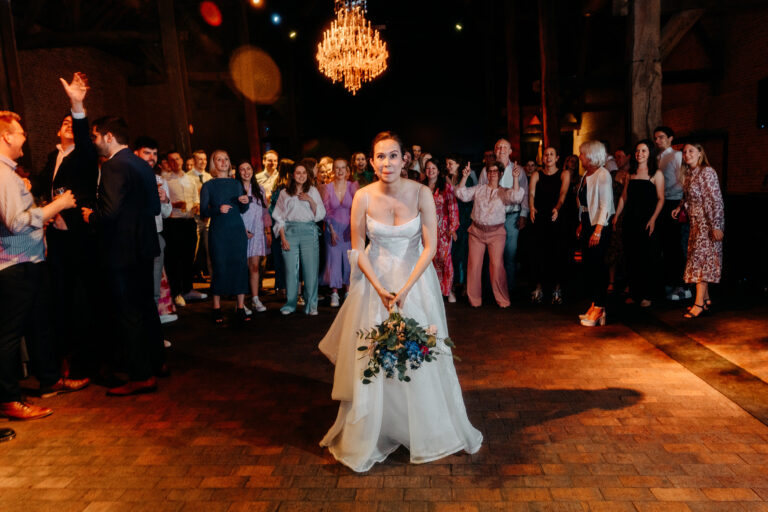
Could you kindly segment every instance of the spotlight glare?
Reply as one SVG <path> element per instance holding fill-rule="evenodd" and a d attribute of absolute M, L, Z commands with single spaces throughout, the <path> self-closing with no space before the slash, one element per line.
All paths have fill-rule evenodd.
<path fill-rule="evenodd" d="M 460 23 L 456 23 L 455 25 L 455 29 L 458 33 L 459 32 L 463 30 L 463 25 Z"/>
<path fill-rule="evenodd" d="M 274 25 L 278 25 L 280 24 L 282 20 L 281 16 L 277 13 L 273 13 L 271 17 L 271 20 Z"/>
<path fill-rule="evenodd" d="M 291 31 L 289 34 L 289 38 L 291 39 L 295 39 L 297 36 L 297 32 L 295 31 Z"/>
<path fill-rule="evenodd" d="M 263 1 L 261 0 L 251 0 L 252 5 L 255 7 L 260 7 L 263 5 Z"/>

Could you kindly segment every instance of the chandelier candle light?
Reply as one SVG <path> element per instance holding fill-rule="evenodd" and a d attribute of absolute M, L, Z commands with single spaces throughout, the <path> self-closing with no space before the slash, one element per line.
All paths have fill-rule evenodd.
<path fill-rule="evenodd" d="M 335 83 L 343 80 L 345 88 L 355 95 L 360 88 L 363 82 L 371 81 L 386 70 L 388 54 L 385 42 L 380 39 L 378 30 L 374 29 L 365 17 L 367 9 L 366 0 L 335 0 L 335 18 L 328 29 L 324 32 L 322 41 L 318 45 L 317 58 L 319 70 Z"/>

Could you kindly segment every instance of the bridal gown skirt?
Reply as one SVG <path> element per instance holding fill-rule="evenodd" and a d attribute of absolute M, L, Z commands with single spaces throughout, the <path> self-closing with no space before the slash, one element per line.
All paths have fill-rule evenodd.
<path fill-rule="evenodd" d="M 330 329 L 319 345 L 320 350 L 336 365 L 332 398 L 341 402 L 335 422 L 319 445 L 327 447 L 335 458 L 355 471 L 363 472 L 384 459 L 401 445 L 408 449 L 412 463 L 429 462 L 463 450 L 469 453 L 478 452 L 482 442 L 482 434 L 469 423 L 449 346 L 439 341 L 437 349 L 440 353 L 434 360 L 408 372 L 412 380 L 407 383 L 394 378 L 386 378 L 383 371 L 368 384 L 362 384 L 361 379 L 368 362 L 367 354 L 356 350 L 363 343 L 356 333 L 362 329 L 369 329 L 387 318 L 388 313 L 376 292 L 358 268 L 356 251 L 350 251 L 351 277 L 350 292 Z M 393 292 L 399 290 L 407 280 L 421 251 L 421 224 L 418 217 L 401 226 L 390 226 L 379 223 L 367 217 L 368 236 L 372 240 L 367 251 L 374 270 L 383 286 Z M 401 312 L 402 316 L 414 318 L 421 326 L 435 325 L 440 340 L 448 335 L 440 287 L 434 267 L 430 265 L 410 291 Z"/>

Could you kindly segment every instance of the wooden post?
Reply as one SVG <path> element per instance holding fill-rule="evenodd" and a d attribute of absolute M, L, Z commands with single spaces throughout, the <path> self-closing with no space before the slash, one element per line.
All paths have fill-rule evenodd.
<path fill-rule="evenodd" d="M 169 91 L 170 107 L 172 116 L 176 148 L 185 158 L 191 154 L 191 146 L 189 132 L 189 120 L 186 101 L 187 93 L 187 85 L 184 79 L 184 68 L 181 55 L 175 19 L 173 0 L 158 0 L 158 7 L 162 45 Z"/>
<path fill-rule="evenodd" d="M 11 9 L 10 0 L 0 0 L 0 46 L 1 50 L 0 57 L 0 110 L 11 110 L 23 117 L 24 111 L 21 77 L 19 66 L 14 27 L 13 16 Z"/>
<path fill-rule="evenodd" d="M 244 108 L 245 114 L 246 134 L 248 142 L 251 164 L 256 173 L 262 166 L 262 161 L 260 135 L 257 105 L 249 98 L 243 95 Z M 250 39 L 248 25 L 248 10 L 246 6 L 246 2 L 241 2 L 241 41 L 243 45 L 250 45 Z"/>
<path fill-rule="evenodd" d="M 660 0 L 632 0 L 630 7 L 630 14 L 629 18 L 631 38 L 630 103 L 629 119 L 632 142 L 651 136 L 653 128 L 661 123 L 662 77 L 660 50 L 660 15 L 661 11 Z"/>
<path fill-rule="evenodd" d="M 541 80 L 542 129 L 543 135 L 543 148 L 554 147 L 559 153 L 560 149 L 559 86 L 559 79 L 557 65 L 557 41 L 556 37 L 557 25 L 555 17 L 556 13 L 552 0 L 539 0 L 538 4 L 539 18 L 539 36 Z"/>
<path fill-rule="evenodd" d="M 518 90 L 519 84 L 517 51 L 515 41 L 516 33 L 514 29 L 515 17 L 514 0 L 504 0 L 504 25 L 507 69 L 506 119 L 506 137 L 510 142 L 513 158 L 520 158 L 521 138 L 521 128 L 519 96 Z"/>

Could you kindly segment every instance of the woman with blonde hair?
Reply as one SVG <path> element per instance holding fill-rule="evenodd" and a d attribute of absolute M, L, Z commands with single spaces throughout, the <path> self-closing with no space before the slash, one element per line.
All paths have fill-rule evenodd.
<path fill-rule="evenodd" d="M 588 141 L 581 144 L 579 151 L 579 160 L 586 171 L 579 184 L 576 195 L 580 221 L 576 232 L 581 241 L 582 258 L 588 295 L 592 300 L 592 304 L 586 314 L 581 315 L 581 324 L 585 326 L 605 325 L 606 321 L 605 303 L 607 298 L 608 270 L 605 257 L 611 234 L 611 218 L 615 212 L 613 198 L 611 174 L 604 166 L 607 157 L 605 146 L 599 141 Z"/>
<path fill-rule="evenodd" d="M 696 295 L 694 305 L 683 315 L 687 318 L 694 319 L 709 311 L 711 303 L 708 287 L 709 283 L 719 283 L 722 269 L 722 242 L 724 235 L 724 206 L 717 174 L 708 161 L 703 146 L 697 143 L 689 143 L 684 146 L 680 180 L 683 185 L 684 196 L 681 205 L 672 211 L 673 218 L 677 219 L 682 209 L 686 210 L 690 224 L 690 232 L 688 244 L 688 253 L 684 276 L 685 283 L 696 283 Z"/>
<path fill-rule="evenodd" d="M 214 177 L 203 185 L 200 194 L 200 216 L 212 219 L 209 231 L 209 247 L 212 265 L 211 282 L 211 291 L 213 295 L 213 319 L 216 324 L 223 323 L 221 308 L 221 295 L 237 295 L 236 321 L 244 322 L 249 320 L 245 313 L 244 297 L 248 290 L 247 235 L 241 214 L 248 210 L 249 197 L 244 193 L 242 185 L 230 177 L 231 164 L 228 154 L 221 150 L 215 150 L 210 158 L 212 162 L 211 173 Z"/>

